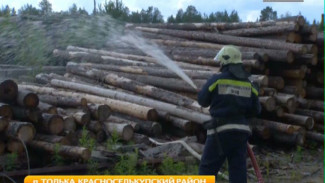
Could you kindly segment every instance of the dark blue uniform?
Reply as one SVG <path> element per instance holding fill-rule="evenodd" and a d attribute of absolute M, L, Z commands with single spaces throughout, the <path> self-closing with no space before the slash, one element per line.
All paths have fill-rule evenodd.
<path fill-rule="evenodd" d="M 229 70 L 227 66 L 222 69 L 222 73 L 215 75 L 208 80 L 198 95 L 198 101 L 201 106 L 206 107 L 210 106 L 210 113 L 213 118 L 222 120 L 223 122 L 214 129 L 209 129 L 207 132 L 207 138 L 203 155 L 202 156 L 199 171 L 199 175 L 213 175 L 217 176 L 218 172 L 227 157 L 229 167 L 230 182 L 238 182 L 243 183 L 247 182 L 246 171 L 246 162 L 247 140 L 250 133 L 250 129 L 248 125 L 247 119 L 255 116 L 260 113 L 261 107 L 258 98 L 258 92 L 247 78 L 242 79 L 236 78 Z M 217 133 L 222 150 L 222 155 L 218 155 L 218 148 L 216 139 L 214 134 Z"/>

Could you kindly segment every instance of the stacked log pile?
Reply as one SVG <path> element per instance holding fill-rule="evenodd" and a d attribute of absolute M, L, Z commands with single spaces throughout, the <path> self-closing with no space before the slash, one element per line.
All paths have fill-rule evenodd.
<path fill-rule="evenodd" d="M 79 146 L 75 139 L 80 137 L 81 129 L 86 129 L 90 137 L 96 139 L 99 144 L 114 135 L 125 141 L 133 141 L 143 143 L 149 137 L 160 137 L 166 133 L 180 137 L 196 135 L 199 141 L 203 141 L 206 132 L 202 129 L 202 123 L 210 119 L 208 109 L 201 108 L 196 101 L 197 90 L 193 88 L 171 71 L 158 64 L 155 59 L 145 54 L 140 50 L 121 47 L 102 50 L 70 46 L 65 50 L 54 50 L 52 55 L 67 61 L 66 74 L 43 73 L 36 76 L 37 84 L 23 84 L 7 87 L 9 80 L 1 82 L 0 93 L 0 133 L 4 136 L 0 141 L 0 152 L 5 151 L 12 152 L 14 148 L 22 151 L 17 138 L 23 140 L 31 147 L 53 152 L 57 143 L 61 144 L 59 152 L 63 155 L 82 159 L 90 158 L 90 154 L 86 149 Z M 279 142 L 283 144 L 302 145 L 307 144 L 306 140 L 324 143 L 324 82 L 323 78 L 324 58 L 324 43 L 323 36 L 319 36 L 314 26 L 306 25 L 300 16 L 286 21 L 250 23 L 173 24 L 144 24 L 127 26 L 128 31 L 142 31 L 141 35 L 159 46 L 172 59 L 176 62 L 200 89 L 213 74 L 220 72 L 220 66 L 212 59 L 225 44 L 237 45 L 242 52 L 244 68 L 253 74 L 249 79 L 260 86 L 259 97 L 262 107 L 262 114 L 250 122 L 254 138 Z"/>

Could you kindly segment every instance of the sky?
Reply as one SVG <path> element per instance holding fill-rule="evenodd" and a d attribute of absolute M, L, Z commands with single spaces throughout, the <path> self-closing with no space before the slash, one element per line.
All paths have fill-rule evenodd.
<path fill-rule="evenodd" d="M 321 19 L 321 14 L 324 13 L 324 0 L 304 0 L 304 2 L 263 2 L 263 0 L 123 0 L 123 4 L 127 6 L 132 11 L 139 11 L 142 9 L 147 9 L 148 6 L 158 7 L 164 17 L 165 21 L 170 15 L 175 15 L 180 8 L 184 10 L 190 5 L 194 5 L 200 13 L 210 14 L 212 12 L 227 10 L 229 12 L 236 9 L 242 21 L 256 21 L 260 14 L 260 11 L 268 5 L 278 12 L 278 18 L 281 14 L 285 14 L 288 12 L 292 15 L 297 15 L 299 12 L 306 17 L 308 21 L 312 23 L 313 20 L 320 21 Z M 52 5 L 52 9 L 55 11 L 68 10 L 74 2 L 78 7 L 85 8 L 88 12 L 92 12 L 93 8 L 93 0 L 49 0 Z M 12 8 L 18 9 L 28 3 L 38 8 L 38 5 L 41 0 L 0 0 L 0 7 L 8 4 Z M 96 0 L 97 4 L 106 2 L 104 0 Z"/>

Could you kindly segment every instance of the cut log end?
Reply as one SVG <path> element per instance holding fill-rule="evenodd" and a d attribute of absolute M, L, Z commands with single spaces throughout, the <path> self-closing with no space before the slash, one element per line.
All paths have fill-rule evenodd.
<path fill-rule="evenodd" d="M 156 121 L 158 118 L 158 114 L 156 110 L 154 109 L 150 109 L 147 114 L 147 119 L 150 121 Z"/>
<path fill-rule="evenodd" d="M 134 132 L 134 130 L 132 126 L 131 125 L 128 125 L 124 126 L 122 134 L 123 141 L 124 140 L 128 141 L 132 139 Z"/>
<path fill-rule="evenodd" d="M 98 120 L 101 121 L 105 121 L 111 114 L 112 113 L 111 108 L 107 105 L 101 105 L 100 106 L 99 105 L 97 110 L 98 114 Z"/>
<path fill-rule="evenodd" d="M 23 126 L 19 129 L 18 134 L 18 138 L 25 142 L 31 141 L 34 137 L 35 133 L 35 129 L 33 127 L 29 126 Z"/>
<path fill-rule="evenodd" d="M 162 128 L 160 124 L 155 122 L 153 123 L 152 124 L 152 134 L 156 136 L 157 136 L 161 135 L 162 131 Z"/>
<path fill-rule="evenodd" d="M 16 83 L 12 80 L 5 80 L 1 82 L 0 83 L 0 101 L 11 102 L 15 101 L 18 94 L 18 87 Z"/>
<path fill-rule="evenodd" d="M 314 125 L 314 121 L 312 117 L 308 117 L 306 120 L 306 128 L 310 130 L 313 129 Z"/>
<path fill-rule="evenodd" d="M 10 105 L 2 103 L 0 103 L 0 116 L 2 116 L 10 119 L 11 117 L 12 119 L 13 112 L 11 107 L 10 106 Z"/>
<path fill-rule="evenodd" d="M 55 116 L 51 121 L 51 122 L 48 127 L 50 132 L 52 133 L 50 134 L 58 134 L 62 132 L 64 128 L 64 124 L 63 119 L 59 116 Z"/>

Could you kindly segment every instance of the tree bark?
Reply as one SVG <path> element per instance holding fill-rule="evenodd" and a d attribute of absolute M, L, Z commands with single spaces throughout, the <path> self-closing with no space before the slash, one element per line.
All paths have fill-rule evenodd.
<path fill-rule="evenodd" d="M 122 123 L 116 123 L 104 122 L 104 124 L 106 128 L 107 131 L 112 134 L 113 133 L 117 133 L 117 136 L 118 134 L 120 138 L 126 141 L 128 141 L 132 139 L 134 132 L 134 130 L 132 126 L 128 124 Z"/>
<path fill-rule="evenodd" d="M 212 31 L 225 30 L 241 29 L 246 28 L 254 28 L 279 25 L 277 26 L 292 24 L 296 24 L 296 22 L 294 21 L 280 21 L 282 22 L 274 21 L 263 21 L 261 22 L 245 22 L 225 23 L 178 23 L 158 24 L 129 24 L 125 27 L 129 27 L 140 26 L 154 28 L 167 29 L 188 30 L 193 30 L 191 31 L 198 30 Z"/>
<path fill-rule="evenodd" d="M 134 119 L 125 119 L 115 115 L 114 116 L 110 116 L 110 118 L 106 121 L 116 123 L 128 124 L 132 126 L 135 132 L 138 132 L 140 129 L 140 125 L 137 123 L 132 120 Z"/>
<path fill-rule="evenodd" d="M 275 97 L 266 96 L 262 96 L 264 97 L 259 97 L 259 100 L 263 107 L 268 111 L 274 111 L 276 107 L 276 102 L 274 98 Z"/>
<path fill-rule="evenodd" d="M 41 122 L 39 121 L 42 119 L 40 110 L 36 109 L 27 109 L 16 106 L 15 106 L 11 108 L 13 109 L 13 118 L 17 120 L 24 121 L 29 121 L 35 123 Z"/>
<path fill-rule="evenodd" d="M 58 115 L 49 114 L 45 113 L 42 114 L 42 119 L 40 127 L 41 131 L 51 134 L 56 135 L 62 132 L 64 128 L 64 122 L 62 117 Z"/>
<path fill-rule="evenodd" d="M 320 124 L 323 124 L 324 122 L 324 113 L 322 112 L 311 110 L 300 109 L 296 109 L 295 113 L 301 115 L 309 116 L 313 118 L 315 121 L 316 122 Z"/>
<path fill-rule="evenodd" d="M 201 124 L 205 121 L 209 120 L 211 117 L 207 115 L 191 110 L 178 106 L 159 101 L 138 96 L 131 95 L 126 93 L 115 91 L 109 89 L 105 89 L 96 87 L 91 87 L 91 88 L 87 85 L 80 84 L 57 80 L 51 80 L 51 85 L 54 86 L 63 88 L 67 88 L 94 94 L 97 95 L 108 97 L 112 97 L 113 98 L 130 102 L 135 103 L 142 105 L 153 107 L 156 109 L 161 110 L 168 112 L 173 115 L 183 118 L 188 119 Z"/>
<path fill-rule="evenodd" d="M 0 101 L 12 103 L 13 101 L 14 103 L 16 99 L 18 94 L 18 89 L 17 85 L 14 81 L 9 79 L 5 80 L 1 79 L 0 82 Z"/>
<path fill-rule="evenodd" d="M 250 81 L 258 83 L 259 85 L 263 87 L 263 86 L 267 86 L 268 84 L 268 76 L 262 75 L 251 75 L 249 78 Z"/>
<path fill-rule="evenodd" d="M 90 110 L 91 114 L 91 116 L 92 118 L 101 122 L 106 120 L 112 113 L 112 112 L 111 108 L 107 105 L 103 104 L 105 105 L 97 104 L 88 104 L 88 109 Z"/>
<path fill-rule="evenodd" d="M 256 125 L 257 126 L 252 126 L 252 130 L 253 136 L 257 136 L 265 140 L 269 139 L 271 136 L 270 130 L 269 128 L 264 126 Z"/>
<path fill-rule="evenodd" d="M 289 134 L 277 132 L 272 134 L 272 138 L 276 141 L 280 142 L 284 144 L 295 145 L 295 146 L 298 145 L 303 146 L 305 142 L 305 138 L 304 134 L 298 132 L 292 133 L 294 134 Z"/>
<path fill-rule="evenodd" d="M 115 111 L 126 114 L 136 117 L 140 119 L 149 120 L 156 120 L 157 118 L 157 112 L 151 107 L 149 107 L 132 103 L 123 101 L 111 99 L 106 97 L 101 97 L 93 95 L 75 92 L 71 92 L 61 91 L 54 88 L 44 87 L 40 87 L 29 85 L 20 85 L 20 87 L 32 90 L 38 93 L 47 94 L 54 94 L 62 96 L 68 96 L 73 98 L 77 97 L 82 97 L 86 98 L 89 102 L 99 104 L 105 104 L 111 107 L 112 110 Z"/>
<path fill-rule="evenodd" d="M 85 161 L 89 160 L 91 155 L 91 153 L 88 148 L 74 146 L 62 145 L 63 146 L 58 146 L 58 150 L 57 148 L 58 154 L 59 154 L 63 156 L 72 158 L 81 159 Z M 42 141 L 34 140 L 28 143 L 31 147 L 32 147 L 50 152 L 50 153 L 54 153 L 54 152 L 57 147 L 55 144 L 50 143 Z"/>
<path fill-rule="evenodd" d="M 299 25 L 297 24 L 287 24 L 289 25 L 277 26 L 271 26 L 255 28 L 249 28 L 232 30 L 224 31 L 221 33 L 224 34 L 236 36 L 252 37 L 260 35 L 266 35 L 283 33 L 287 32 L 298 31 L 299 29 Z"/>
<path fill-rule="evenodd" d="M 6 136 L 13 138 L 17 138 L 20 139 L 25 142 L 31 141 L 34 138 L 36 131 L 33 125 L 33 124 L 26 122 L 10 121 L 8 127 L 6 131 Z"/>
<path fill-rule="evenodd" d="M 305 128 L 310 130 L 312 129 L 314 125 L 314 121 L 313 118 L 309 117 L 310 116 L 305 116 L 294 114 L 284 113 L 284 114 L 283 118 L 286 119 L 287 122 L 295 125 L 307 127 Z"/>
<path fill-rule="evenodd" d="M 323 143 L 324 143 L 324 134 L 314 132 L 308 131 L 307 130 L 306 135 L 307 139 L 312 139 L 310 140 L 317 141 Z"/>
<path fill-rule="evenodd" d="M 264 96 L 273 96 L 277 94 L 277 90 L 273 88 L 262 88 L 264 91 Z"/>
<path fill-rule="evenodd" d="M 307 51 L 307 47 L 302 44 L 284 43 L 280 41 L 260 39 L 256 38 L 237 37 L 235 36 L 224 35 L 216 33 L 204 33 L 200 32 L 200 33 L 187 31 L 160 29 L 138 27 L 135 29 L 146 32 L 151 32 L 169 35 L 184 38 L 196 40 L 210 42 L 228 44 L 232 44 L 242 46 L 261 47 L 275 49 L 279 49 L 290 50 L 296 53 L 306 53 Z"/>
<path fill-rule="evenodd" d="M 137 81 L 122 77 L 119 77 L 118 75 L 102 71 L 95 69 L 93 69 L 86 71 L 87 69 L 76 66 L 74 66 L 68 65 L 67 70 L 68 68 L 68 71 L 73 73 L 97 79 L 102 78 L 105 82 L 109 84 L 123 89 L 128 90 L 144 95 L 160 100 L 177 105 L 183 106 L 187 106 L 192 104 L 196 102 L 191 99 L 182 96 L 150 85 L 146 85 Z"/>
<path fill-rule="evenodd" d="M 278 89 L 283 89 L 285 85 L 284 82 L 283 78 L 282 77 L 274 76 L 268 76 L 268 87 Z"/>
<path fill-rule="evenodd" d="M 71 108 L 86 107 L 87 105 L 87 100 L 84 98 L 73 98 L 60 96 L 44 95 L 39 95 L 40 100 L 45 103 L 50 104 L 57 107 L 73 107 Z"/>
<path fill-rule="evenodd" d="M 51 105 L 47 103 L 41 102 L 39 102 L 38 108 L 39 108 L 41 112 L 45 113 L 54 114 L 58 114 L 57 108 L 56 107 Z"/>
<path fill-rule="evenodd" d="M 63 145 L 69 145 L 71 144 L 68 138 L 63 136 L 50 135 L 42 134 L 38 134 L 36 135 L 34 140 L 42 141 L 55 144 L 57 143 Z"/>
<path fill-rule="evenodd" d="M 18 104 L 23 107 L 31 108 L 35 108 L 37 107 L 39 103 L 39 99 L 37 95 L 35 93 L 25 90 L 20 90 L 18 91 L 17 102 Z"/>
<path fill-rule="evenodd" d="M 188 120 L 177 117 L 171 115 L 166 112 L 160 111 L 158 111 L 159 122 L 160 121 L 167 121 L 171 123 L 174 126 L 184 130 L 184 131 L 189 132 L 193 131 L 195 126 L 194 125 L 190 120 Z"/>
<path fill-rule="evenodd" d="M 274 96 L 276 100 L 276 102 L 287 108 L 287 110 L 291 113 L 293 113 L 295 111 L 296 107 L 296 102 L 295 97 L 294 95 L 279 93 L 278 94 Z"/>

